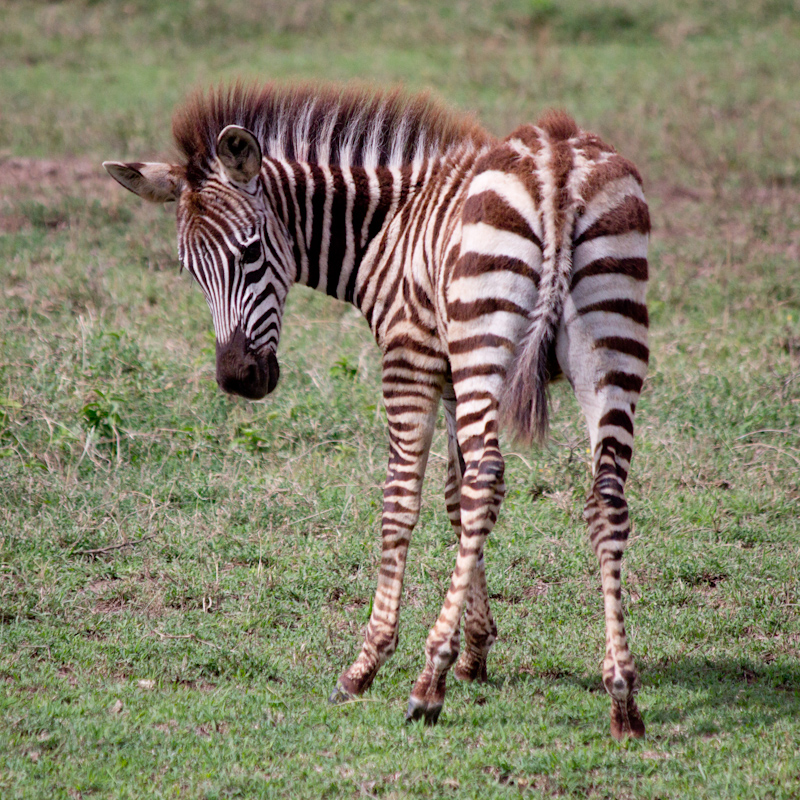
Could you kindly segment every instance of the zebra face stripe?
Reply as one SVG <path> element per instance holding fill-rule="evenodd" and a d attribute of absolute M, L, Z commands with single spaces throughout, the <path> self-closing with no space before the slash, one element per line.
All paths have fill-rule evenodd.
<path fill-rule="evenodd" d="M 223 390 L 253 399 L 260 398 L 276 387 L 279 372 L 276 354 L 281 330 L 282 314 L 294 267 L 286 235 L 269 209 L 258 197 L 251 197 L 215 181 L 209 181 L 199 194 L 181 205 L 178 215 L 178 240 L 181 263 L 199 284 L 211 311 L 217 342 L 217 380 Z"/>

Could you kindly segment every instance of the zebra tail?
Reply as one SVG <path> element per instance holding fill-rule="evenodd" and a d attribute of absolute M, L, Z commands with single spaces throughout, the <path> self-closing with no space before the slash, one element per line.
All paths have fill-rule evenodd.
<path fill-rule="evenodd" d="M 529 316 L 529 325 L 518 345 L 514 360 L 506 377 L 506 385 L 500 400 L 500 423 L 519 441 L 526 444 L 543 443 L 548 431 L 548 355 L 555 341 L 571 279 L 576 202 L 575 177 L 572 173 L 573 151 L 568 139 L 577 134 L 578 130 L 571 118 L 556 112 L 546 116 L 539 125 L 545 147 L 537 155 L 537 177 L 542 188 L 542 218 L 544 238 L 542 269 L 537 301 Z"/>

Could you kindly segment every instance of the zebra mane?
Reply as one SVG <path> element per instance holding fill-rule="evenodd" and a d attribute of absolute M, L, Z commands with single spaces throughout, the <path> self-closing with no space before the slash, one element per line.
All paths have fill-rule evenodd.
<path fill-rule="evenodd" d="M 398 89 L 380 93 L 365 88 L 300 85 L 249 85 L 238 82 L 232 85 L 195 93 L 173 116 L 173 137 L 186 163 L 187 179 L 195 186 L 207 176 L 214 163 L 217 137 L 227 125 L 234 124 L 252 131 L 258 139 L 264 155 L 285 160 L 344 166 L 399 166 L 443 153 L 463 141 L 479 145 L 492 139 L 471 117 L 458 114 L 433 101 L 427 94 L 409 95 Z"/>

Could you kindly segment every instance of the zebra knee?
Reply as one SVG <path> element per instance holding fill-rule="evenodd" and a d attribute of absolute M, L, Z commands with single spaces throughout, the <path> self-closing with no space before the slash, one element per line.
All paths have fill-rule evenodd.
<path fill-rule="evenodd" d="M 429 640 L 426 649 L 426 654 L 436 674 L 446 673 L 457 659 L 460 652 L 460 630 L 458 625 L 448 640 Z"/>
<path fill-rule="evenodd" d="M 590 495 L 587 501 L 587 510 L 593 498 L 598 507 L 603 510 L 618 510 L 625 509 L 627 505 L 624 494 L 625 473 L 617 462 L 615 450 L 603 448 L 600 455 L 595 472 Z"/>
<path fill-rule="evenodd" d="M 505 465 L 501 455 L 496 451 L 484 455 L 478 460 L 468 465 L 460 500 L 462 516 L 462 524 L 466 524 L 469 529 L 482 530 L 487 536 L 496 521 L 500 503 L 505 493 L 504 475 Z"/>
<path fill-rule="evenodd" d="M 479 478 L 491 480 L 494 489 L 503 483 L 505 467 L 504 461 L 501 455 L 495 452 L 486 456 L 479 461 L 478 474 Z"/>
<path fill-rule="evenodd" d="M 624 483 L 621 477 L 611 465 L 603 465 L 597 472 L 584 508 L 584 517 L 589 527 L 590 538 L 596 554 L 602 558 L 605 552 L 611 555 L 620 554 L 626 545 L 630 527 L 627 503 L 624 493 Z"/>
<path fill-rule="evenodd" d="M 379 628 L 374 628 L 369 625 L 365 639 L 365 648 L 372 650 L 375 658 L 379 666 L 383 665 L 396 651 L 399 641 L 399 630 L 396 626 L 394 630 Z"/>
<path fill-rule="evenodd" d="M 483 454 L 480 458 L 468 465 L 464 478 L 464 484 L 469 486 L 472 492 L 478 492 L 482 496 L 491 500 L 495 497 L 498 491 L 503 492 L 505 488 L 504 479 L 505 463 L 499 452 L 495 451 Z"/>

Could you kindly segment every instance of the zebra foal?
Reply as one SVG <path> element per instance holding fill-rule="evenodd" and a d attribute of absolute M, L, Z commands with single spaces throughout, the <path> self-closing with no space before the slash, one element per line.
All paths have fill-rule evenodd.
<path fill-rule="evenodd" d="M 179 259 L 200 285 L 210 308 L 217 340 L 216 376 L 222 390 L 255 399 L 273 391 L 279 379 L 277 352 L 285 300 L 292 283 L 301 283 L 356 305 L 364 315 L 383 353 L 382 387 L 391 441 L 382 518 L 382 556 L 373 608 L 359 657 L 341 676 L 332 700 L 362 694 L 397 646 L 402 580 L 411 533 L 419 516 L 421 488 L 439 403 L 444 406 L 449 452 L 445 498 L 459 546 L 451 584 L 425 647 L 426 662 L 410 696 L 407 718 L 436 722 L 442 706 L 448 669 L 464 680 L 485 679 L 487 653 L 497 637 L 486 588 L 483 549 L 504 497 L 504 464 L 498 437 L 502 424 L 524 440 L 541 440 L 547 429 L 546 382 L 562 372 L 570 381 L 586 419 L 591 440 L 593 480 L 585 508 L 591 542 L 600 562 L 606 626 L 603 682 L 612 699 L 611 730 L 615 737 L 644 735 L 644 726 L 634 699 L 637 677 L 626 639 L 620 592 L 620 563 L 630 528 L 624 489 L 632 454 L 634 413 L 648 362 L 646 292 L 649 215 L 636 168 L 593 134 L 582 132 L 568 116 L 554 112 L 498 141 L 475 124 L 420 97 L 312 87 L 245 86 L 238 84 L 194 96 L 174 115 L 173 134 L 182 156 L 180 164 L 105 162 L 106 170 L 125 187 L 152 202 L 176 201 Z"/>

